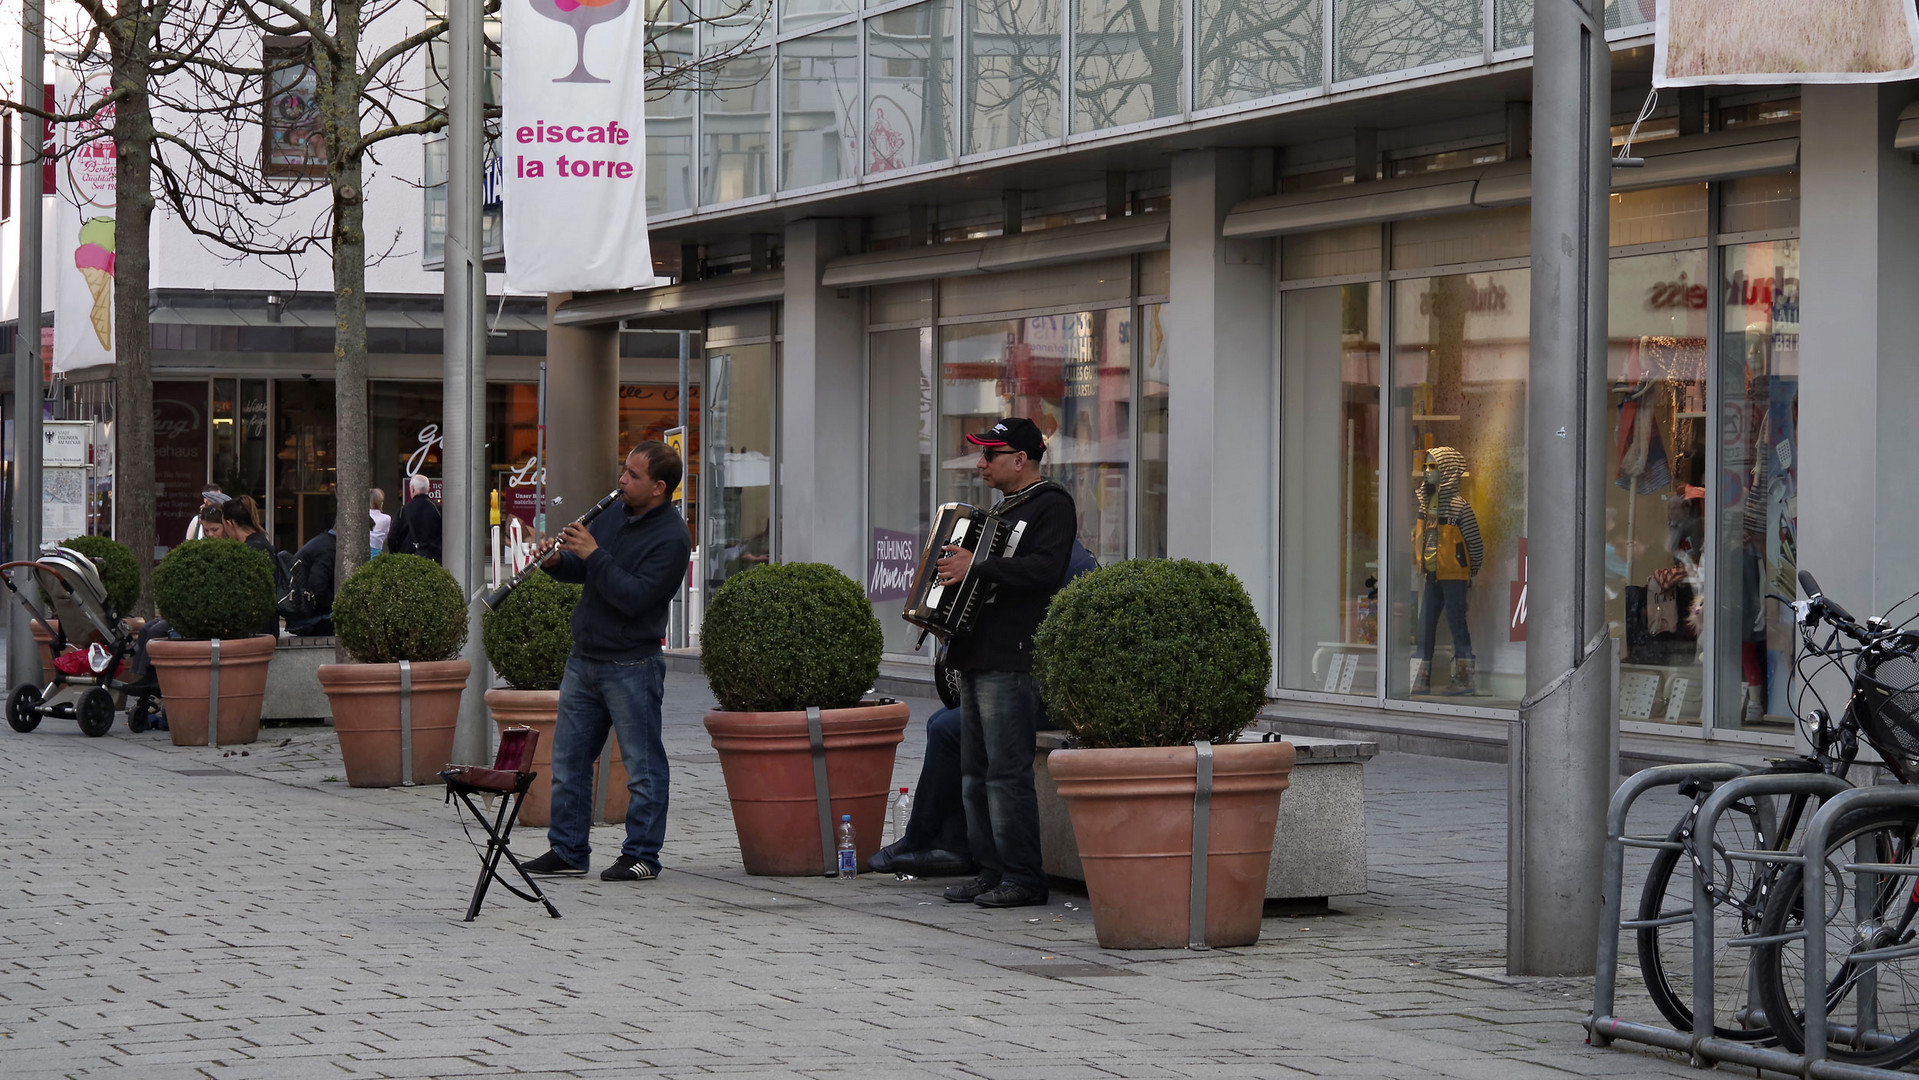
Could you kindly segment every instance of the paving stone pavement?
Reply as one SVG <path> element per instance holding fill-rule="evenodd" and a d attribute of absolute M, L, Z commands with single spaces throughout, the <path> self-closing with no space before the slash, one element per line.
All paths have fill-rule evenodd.
<path fill-rule="evenodd" d="M 1256 947 L 1208 952 L 1107 952 L 1096 945 L 1084 896 L 1056 891 L 1049 907 L 996 912 L 940 902 L 940 882 L 749 878 L 741 870 L 717 761 L 699 721 L 712 699 L 697 676 L 668 675 L 666 739 L 675 774 L 663 877 L 646 885 L 568 879 L 549 886 L 564 919 L 496 892 L 476 923 L 460 922 L 478 863 L 439 789 L 351 790 L 328 727 L 269 727 L 251 748 L 173 748 L 163 733 L 84 739 L 69 721 L 2 737 L 0 864 L 0 1074 L 13 1080 L 62 1076 L 245 1078 L 693 1076 L 1092 1078 L 1352 1076 L 1373 1078 L 1696 1075 L 1678 1056 L 1639 1048 L 1586 1048 L 1578 1021 L 1590 1005 L 1591 979 L 1503 979 L 1504 767 L 1385 753 L 1368 767 L 1372 891 L 1318 915 L 1270 914 Z M 897 783 L 916 784 L 924 730 L 915 722 L 900 756 Z M 595 828 L 596 870 L 618 850 L 617 828 Z M 1644 999 L 1630 983 L 1621 990 L 1622 1015 Z M 526 829 L 516 847 L 537 854 L 544 838 Z"/>

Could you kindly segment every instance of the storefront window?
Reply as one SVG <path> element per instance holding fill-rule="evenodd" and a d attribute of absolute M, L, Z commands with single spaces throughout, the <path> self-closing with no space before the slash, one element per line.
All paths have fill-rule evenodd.
<path fill-rule="evenodd" d="M 707 351 L 707 387 L 705 500 L 708 523 L 702 545 L 708 596 L 733 574 L 769 562 L 772 555 L 774 448 L 773 440 L 774 356 L 772 344 L 751 344 Z"/>
<path fill-rule="evenodd" d="M 931 480 L 934 431 L 933 412 L 932 331 L 929 327 L 878 332 L 870 335 L 869 430 L 870 535 L 867 568 L 867 592 L 884 632 L 887 652 L 914 651 L 921 632 L 900 618 L 923 545 L 930 529 Z"/>
<path fill-rule="evenodd" d="M 206 381 L 158 382 L 153 383 L 155 467 L 156 556 L 163 556 L 166 550 L 182 542 L 201 502 L 200 493 L 208 478 L 207 386 Z"/>
<path fill-rule="evenodd" d="M 336 436 L 334 386 L 331 380 L 280 380 L 276 383 L 275 474 L 273 541 L 280 550 L 295 551 L 307 540 L 329 528 L 335 511 Z M 434 387 L 436 421 L 438 384 L 416 384 Z"/>
<path fill-rule="evenodd" d="M 1766 595 L 1796 596 L 1796 487 L 1798 400 L 1799 247 L 1796 239 L 1724 247 L 1722 253 L 1723 318 L 1718 363 L 1720 402 L 1718 421 L 1717 530 L 1723 569 L 1715 575 L 1716 726 L 1737 729 L 1789 729 L 1793 716 L 1787 694 L 1793 639 L 1792 611 Z"/>
<path fill-rule="evenodd" d="M 680 404 L 678 385 L 628 384 L 620 386 L 619 444 L 624 452 L 644 441 L 665 441 L 668 430 L 679 425 Z M 699 451 L 700 389 L 695 371 L 690 379 L 686 413 L 690 430 L 683 445 L 682 459 L 684 472 L 681 491 L 683 496 L 699 491 Z M 694 543 L 698 543 L 697 514 L 691 498 L 685 498 L 687 505 L 683 508 Z"/>
<path fill-rule="evenodd" d="M 1131 308 L 1118 308 L 941 328 L 942 396 L 940 499 L 990 507 L 997 497 L 977 475 L 978 453 L 963 438 L 1006 415 L 1032 418 L 1050 442 L 1042 467 L 1047 477 L 1065 486 L 1076 499 L 1080 540 L 1102 564 L 1126 559 L 1132 424 Z"/>
<path fill-rule="evenodd" d="M 213 385 L 212 420 L 212 477 L 229 496 L 251 495 L 260 507 L 266 507 L 268 424 L 267 382 L 263 379 L 214 379 Z"/>
<path fill-rule="evenodd" d="M 1284 357 L 1282 461 L 1287 463 L 1281 506 L 1282 596 L 1280 685 L 1289 689 L 1372 696 L 1377 693 L 1380 589 L 1378 532 L 1381 326 L 1378 286 L 1362 284 L 1290 291 L 1283 296 Z"/>
<path fill-rule="evenodd" d="M 1403 280 L 1393 284 L 1393 391 L 1394 459 L 1384 464 L 1390 498 L 1388 690 L 1393 697 L 1510 707 L 1522 696 L 1525 670 L 1522 537 L 1525 520 L 1529 273 L 1522 269 Z"/>
<path fill-rule="evenodd" d="M 1698 250 L 1616 259 L 1611 262 L 1605 534 L 1605 604 L 1620 661 L 1617 708 L 1621 719 L 1695 723 L 1700 720 L 1706 612 L 1705 571 L 1708 560 L 1706 513 L 1709 288 L 1706 251 Z"/>
<path fill-rule="evenodd" d="M 1168 486 L 1167 441 L 1169 426 L 1169 350 L 1165 334 L 1165 304 L 1142 305 L 1138 349 L 1140 360 L 1140 407 L 1138 456 L 1140 476 L 1139 522 L 1136 552 L 1137 557 L 1159 558 L 1167 556 L 1167 496 Z"/>

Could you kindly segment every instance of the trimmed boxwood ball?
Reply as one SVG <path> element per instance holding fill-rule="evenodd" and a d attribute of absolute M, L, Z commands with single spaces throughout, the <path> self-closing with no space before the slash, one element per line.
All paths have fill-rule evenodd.
<path fill-rule="evenodd" d="M 483 644 L 487 657 L 497 673 L 515 690 L 553 689 L 559 685 L 572 644 L 569 619 L 583 591 L 581 586 L 558 581 L 543 573 L 535 573 L 513 591 L 498 608 L 483 614 Z"/>
<path fill-rule="evenodd" d="M 877 678 L 883 643 L 882 629 L 861 586 L 833 567 L 812 562 L 760 566 L 731 577 L 713 594 L 703 618 L 701 640 L 701 665 L 722 711 L 749 712 L 856 707 Z"/>
<path fill-rule="evenodd" d="M 276 611 L 273 559 L 239 541 L 222 539 L 189 540 L 170 550 L 153 574 L 154 598 L 161 615 L 182 638 L 194 640 L 229 639 L 251 637 Z"/>
<path fill-rule="evenodd" d="M 1177 746 L 1202 738 L 1219 744 L 1236 740 L 1264 705 L 1270 666 L 1269 639 L 1241 582 L 1222 566 L 1186 560 L 1155 559 L 1123 562 L 1082 575 L 1056 595 L 1036 635 L 1034 673 L 1050 715 L 1067 725 L 1081 746 L 1092 748 Z"/>
<path fill-rule="evenodd" d="M 104 536 L 88 535 L 62 541 L 59 545 L 86 556 L 94 565 L 107 592 L 107 605 L 112 615 L 123 616 L 132 610 L 139 598 L 139 569 L 128 545 Z"/>
<path fill-rule="evenodd" d="M 436 562 L 411 554 L 386 554 L 363 565 L 339 586 L 331 613 L 337 638 L 356 662 L 376 664 L 441 661 L 456 657 L 467 639 L 467 610 L 461 591 L 451 574 Z"/>

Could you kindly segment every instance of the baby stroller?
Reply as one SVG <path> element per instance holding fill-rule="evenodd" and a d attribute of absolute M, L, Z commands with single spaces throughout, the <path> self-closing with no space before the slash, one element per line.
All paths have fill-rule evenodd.
<path fill-rule="evenodd" d="M 14 687 L 7 701 L 7 720 L 16 732 L 32 732 L 44 717 L 73 718 L 87 737 L 102 737 L 111 728 L 115 714 L 131 695 L 135 702 L 128 714 L 128 728 L 135 732 L 144 731 L 160 693 L 150 677 L 136 683 L 129 678 L 139 636 L 108 606 L 107 593 L 90 558 L 70 549 L 53 547 L 36 560 L 0 563 L 0 579 L 23 603 L 34 620 L 50 633 L 55 661 L 52 682 L 42 688 L 31 673 Z M 21 584 L 28 579 L 38 586 L 39 604 L 22 591 Z"/>

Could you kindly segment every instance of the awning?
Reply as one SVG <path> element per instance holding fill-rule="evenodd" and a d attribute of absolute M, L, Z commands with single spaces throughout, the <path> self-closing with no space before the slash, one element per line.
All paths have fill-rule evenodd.
<path fill-rule="evenodd" d="M 780 299 L 784 290 L 784 272 L 775 270 L 731 275 L 675 285 L 607 294 L 589 294 L 574 297 L 562 303 L 552 314 L 552 324 L 559 326 L 587 326 L 758 303 Z"/>

